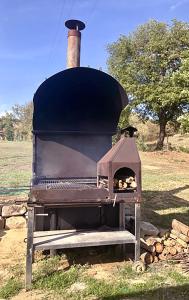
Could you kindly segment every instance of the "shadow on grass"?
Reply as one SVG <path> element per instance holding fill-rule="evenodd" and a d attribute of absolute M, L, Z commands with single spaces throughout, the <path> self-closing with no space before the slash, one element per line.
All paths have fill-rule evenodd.
<path fill-rule="evenodd" d="M 189 284 L 186 284 L 178 286 L 160 287 L 156 289 L 144 292 L 133 292 L 129 293 L 124 292 L 119 294 L 115 296 L 108 296 L 100 298 L 102 300 L 132 300 L 130 299 L 137 300 L 184 300 L 188 300 L 189 298 Z"/>
<path fill-rule="evenodd" d="M 21 187 L 11 187 L 13 188 L 7 187 L 0 187 L 0 196 L 8 196 L 6 197 L 10 196 L 19 195 L 24 193 L 26 194 L 28 193 L 30 189 L 29 190 L 29 186 L 25 186 Z"/>
<path fill-rule="evenodd" d="M 57 252 L 60 254 L 64 253 L 66 256 L 67 261 L 69 266 L 66 268 L 68 269 L 73 265 L 77 264 L 82 265 L 87 265 L 85 264 L 91 265 L 95 264 L 108 263 L 119 262 L 123 262 L 123 259 L 130 260 L 128 259 L 132 257 L 134 257 L 134 246 L 131 244 L 127 244 L 126 247 L 126 253 L 124 259 L 123 254 L 119 245 L 111 245 L 94 247 L 76 248 L 60 250 Z"/>
<path fill-rule="evenodd" d="M 142 218 L 146 221 L 152 222 L 155 225 L 166 228 L 170 227 L 172 220 L 175 218 L 184 223 L 189 225 L 189 202 L 175 195 L 175 194 L 185 190 L 189 188 L 189 184 L 169 191 L 142 191 Z M 158 210 L 160 211 L 158 214 Z"/>

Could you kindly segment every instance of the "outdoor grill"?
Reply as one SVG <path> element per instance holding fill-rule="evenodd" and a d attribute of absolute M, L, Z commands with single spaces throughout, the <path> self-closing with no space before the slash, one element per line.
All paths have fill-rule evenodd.
<path fill-rule="evenodd" d="M 124 136 L 112 148 L 112 136 L 117 133 L 117 127 L 121 112 L 128 102 L 127 96 L 122 86 L 111 76 L 99 70 L 79 66 L 80 60 L 80 48 L 81 30 L 85 28 L 84 23 L 76 20 L 68 20 L 65 25 L 69 28 L 68 37 L 68 69 L 60 72 L 45 80 L 36 91 L 33 101 L 34 106 L 33 117 L 33 172 L 30 195 L 28 201 L 28 225 L 26 286 L 31 287 L 32 261 L 34 249 L 51 249 L 51 255 L 55 254 L 55 249 L 64 248 L 133 243 L 135 244 L 135 260 L 138 260 L 140 252 L 140 229 L 141 171 L 140 160 L 133 135 L 134 129 L 130 127 L 123 131 Z M 135 204 L 135 235 L 125 230 L 125 205 L 129 202 Z M 129 132 L 130 137 L 125 137 L 125 131 Z M 109 228 L 103 232 L 102 228 Z"/>

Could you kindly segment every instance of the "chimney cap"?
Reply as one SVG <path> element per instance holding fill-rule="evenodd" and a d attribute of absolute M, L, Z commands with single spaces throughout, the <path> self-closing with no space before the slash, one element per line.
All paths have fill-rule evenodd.
<path fill-rule="evenodd" d="M 85 24 L 81 21 L 80 20 L 76 20 L 70 19 L 72 20 L 68 20 L 65 22 L 65 26 L 69 29 L 74 29 L 79 31 L 84 29 L 85 28 Z"/>

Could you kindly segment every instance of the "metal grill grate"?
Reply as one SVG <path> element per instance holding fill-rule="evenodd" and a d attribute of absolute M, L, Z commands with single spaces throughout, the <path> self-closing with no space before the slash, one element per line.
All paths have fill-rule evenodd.
<path fill-rule="evenodd" d="M 79 189 L 83 188 L 87 189 L 96 188 L 96 178 L 82 178 L 80 179 L 76 178 L 72 179 L 69 178 L 65 179 L 58 179 L 60 180 L 52 179 L 43 179 L 38 181 L 38 185 L 46 186 L 45 187 L 45 189 L 51 189 L 55 190 L 62 189 Z"/>

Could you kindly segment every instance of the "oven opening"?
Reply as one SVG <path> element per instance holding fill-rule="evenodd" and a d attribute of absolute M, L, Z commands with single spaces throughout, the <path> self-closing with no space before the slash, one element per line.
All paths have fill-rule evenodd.
<path fill-rule="evenodd" d="M 117 170 L 114 176 L 113 185 L 114 193 L 124 193 L 135 192 L 137 189 L 137 185 L 135 172 L 132 169 L 124 167 L 125 168 L 119 168 L 121 169 Z"/>

